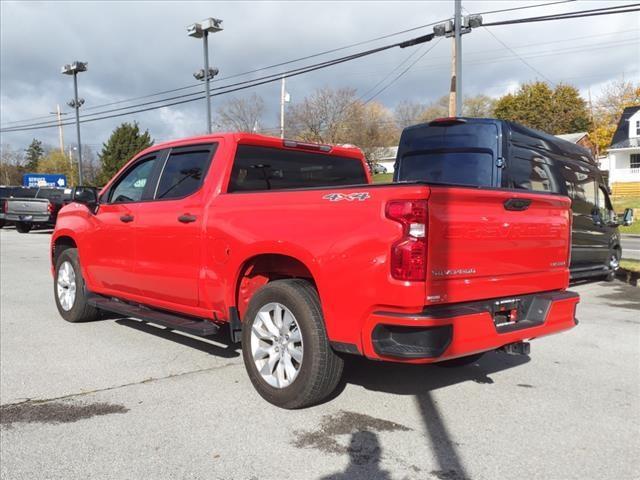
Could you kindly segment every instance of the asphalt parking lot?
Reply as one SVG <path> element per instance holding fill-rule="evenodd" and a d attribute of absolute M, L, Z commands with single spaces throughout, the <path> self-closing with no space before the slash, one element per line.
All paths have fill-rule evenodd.
<path fill-rule="evenodd" d="M 4 228 L 0 233 L 0 367 L 0 475 L 3 479 L 140 478 L 257 479 L 424 479 L 449 480 L 515 478 L 542 479 L 638 479 L 640 467 L 640 289 L 621 283 L 586 283 L 572 288 L 581 294 L 578 327 L 566 333 L 533 341 L 531 358 L 489 353 L 475 365 L 458 369 L 382 364 L 355 359 L 348 364 L 343 387 L 331 401 L 310 409 L 285 412 L 266 403 L 253 391 L 237 350 L 224 341 L 201 340 L 128 319 L 113 319 L 84 324 L 67 324 L 56 313 L 47 257 L 49 234 L 35 231 L 25 236 Z"/>

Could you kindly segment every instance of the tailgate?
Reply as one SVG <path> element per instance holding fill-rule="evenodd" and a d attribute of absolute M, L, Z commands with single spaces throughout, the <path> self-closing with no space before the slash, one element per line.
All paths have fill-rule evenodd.
<path fill-rule="evenodd" d="M 10 214 L 29 215 L 35 214 L 40 215 L 49 215 L 48 207 L 49 201 L 46 199 L 27 199 L 13 198 L 11 199 L 7 199 L 6 213 Z"/>
<path fill-rule="evenodd" d="M 427 304 L 469 301 L 554 290 L 567 288 L 569 279 L 568 262 L 571 229 L 570 200 L 564 196 L 484 189 L 432 186 L 428 204 L 429 219 L 428 232 L 428 259 Z"/>

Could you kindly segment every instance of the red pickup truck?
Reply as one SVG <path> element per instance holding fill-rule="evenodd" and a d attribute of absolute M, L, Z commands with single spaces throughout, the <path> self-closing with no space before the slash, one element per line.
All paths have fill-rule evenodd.
<path fill-rule="evenodd" d="M 72 322 L 91 320 L 103 309 L 204 337 L 229 327 L 232 341 L 242 341 L 243 360 L 253 385 L 267 401 L 285 408 L 299 408 L 319 402 L 334 390 L 342 373 L 345 354 L 363 355 L 372 359 L 412 363 L 469 362 L 487 350 L 504 349 L 512 353 L 528 353 L 526 340 L 573 328 L 578 295 L 568 291 L 571 219 L 569 198 L 559 195 L 500 189 L 435 185 L 420 183 L 373 184 L 360 149 L 309 144 L 250 134 L 216 134 L 155 145 L 136 156 L 100 191 L 77 187 L 73 202 L 60 210 L 51 245 L 55 300 L 62 318 Z"/>

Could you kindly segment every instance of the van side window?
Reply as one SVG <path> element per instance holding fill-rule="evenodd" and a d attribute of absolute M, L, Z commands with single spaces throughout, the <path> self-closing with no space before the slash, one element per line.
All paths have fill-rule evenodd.
<path fill-rule="evenodd" d="M 585 215 L 593 215 L 597 212 L 596 199 L 598 188 L 595 176 L 588 168 L 579 166 L 572 166 L 564 163 L 561 168 L 568 196 L 573 200 L 572 209 L 575 213 L 579 213 Z"/>
<path fill-rule="evenodd" d="M 598 207 L 600 219 L 605 222 L 613 222 L 616 220 L 616 216 L 611 204 L 608 194 L 605 190 L 601 185 L 598 189 Z"/>
<path fill-rule="evenodd" d="M 521 189 L 543 192 L 547 192 L 560 193 L 560 188 L 553 171 L 553 167 L 548 160 L 542 157 L 534 157 L 530 159 L 514 155 L 507 163 L 507 168 L 503 171 L 502 182 L 502 186 L 506 188 Z"/>

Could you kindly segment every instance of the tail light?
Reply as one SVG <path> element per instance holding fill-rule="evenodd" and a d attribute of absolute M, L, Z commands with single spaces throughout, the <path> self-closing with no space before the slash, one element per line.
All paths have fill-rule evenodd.
<path fill-rule="evenodd" d="M 427 245 L 426 241 L 427 219 L 427 200 L 394 200 L 388 202 L 386 206 L 386 217 L 403 225 L 403 237 L 392 245 L 390 260 L 392 277 L 399 280 L 414 281 L 425 281 L 426 274 Z"/>
<path fill-rule="evenodd" d="M 54 208 L 53 204 L 49 202 L 47 205 L 47 208 L 48 214 L 53 214 L 54 212 Z"/>

